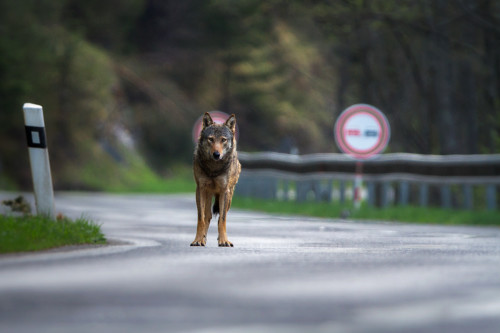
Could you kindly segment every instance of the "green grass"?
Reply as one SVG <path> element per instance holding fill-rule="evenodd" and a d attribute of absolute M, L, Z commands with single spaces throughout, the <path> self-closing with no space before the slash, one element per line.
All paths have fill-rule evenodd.
<path fill-rule="evenodd" d="M 69 245 L 94 244 L 105 244 L 106 240 L 101 231 L 99 226 L 85 219 L 81 218 L 74 221 L 65 218 L 55 221 L 42 216 L 31 216 L 17 217 L 0 215 L 0 253 L 5 253 L 35 251 L 54 248 Z"/>
<path fill-rule="evenodd" d="M 235 197 L 232 206 L 237 208 L 282 214 L 311 216 L 331 218 L 339 218 L 348 211 L 350 219 L 378 220 L 434 224 L 463 225 L 500 226 L 500 212 L 496 211 L 478 210 L 469 211 L 463 210 L 448 210 L 431 207 L 426 208 L 413 206 L 399 207 L 392 206 L 383 209 L 379 208 L 369 207 L 365 205 L 358 210 L 354 210 L 351 205 L 341 205 L 333 203 L 310 202 L 304 203 L 278 201 L 276 200 L 266 200 L 250 198 Z"/>

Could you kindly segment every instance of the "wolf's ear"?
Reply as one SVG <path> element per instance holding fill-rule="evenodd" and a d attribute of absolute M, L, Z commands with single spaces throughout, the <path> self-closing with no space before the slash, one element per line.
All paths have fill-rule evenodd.
<path fill-rule="evenodd" d="M 202 124 L 203 124 L 203 128 L 205 128 L 213 124 L 215 124 L 214 123 L 209 113 L 207 112 L 206 112 L 203 117 Z"/>
<path fill-rule="evenodd" d="M 236 119 L 234 114 L 233 114 L 226 120 L 225 125 L 230 128 L 233 133 L 235 132 L 236 123 Z"/>

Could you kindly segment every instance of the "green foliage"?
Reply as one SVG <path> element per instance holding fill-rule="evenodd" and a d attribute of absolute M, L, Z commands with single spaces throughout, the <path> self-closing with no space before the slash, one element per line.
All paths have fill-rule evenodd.
<path fill-rule="evenodd" d="M 385 208 L 375 208 L 364 205 L 358 210 L 354 210 L 351 204 L 347 205 L 341 205 L 333 203 L 317 202 L 308 202 L 300 203 L 288 201 L 265 200 L 250 198 L 235 197 L 232 206 L 241 209 L 248 209 L 280 214 L 303 215 L 330 218 L 342 218 L 346 217 L 352 220 L 362 219 L 365 220 L 378 220 L 400 222 L 422 223 L 431 224 L 466 225 L 500 226 L 500 221 L 498 218 L 498 212 L 494 211 L 481 210 L 473 211 L 448 210 L 431 207 L 417 207 L 413 206 L 399 207 L 393 206 Z"/>
<path fill-rule="evenodd" d="M 0 81 L 6 83 L 0 86 L 1 127 L 0 138 L 2 142 L 0 149 L 0 161 L 1 171 L 17 178 L 23 187 L 29 184 L 29 170 L 23 130 L 22 106 L 26 101 L 43 105 L 53 172 L 63 174 L 68 166 L 67 161 L 77 163 L 88 158 L 87 145 L 82 143 L 95 142 L 99 127 L 113 108 L 114 101 L 111 88 L 116 81 L 108 56 L 76 35 L 70 34 L 60 26 L 51 24 L 61 10 L 60 6 L 48 5 L 47 9 L 53 9 L 55 13 L 37 15 L 38 5 L 44 4 L 35 2 L 1 3 L 6 7 L 0 14 L 3 32 L 0 42 L 0 50 L 3 56 L 0 65 Z M 60 183 L 65 183 L 66 179 L 56 178 Z"/>
<path fill-rule="evenodd" d="M 173 165 L 190 164 L 192 154 L 191 129 L 194 121 L 206 111 L 219 110 L 236 114 L 240 131 L 239 148 L 246 151 L 263 150 L 308 153 L 336 151 L 332 133 L 333 122 L 344 108 L 355 103 L 373 103 L 386 113 L 393 129 L 389 150 L 420 153 L 496 153 L 500 151 L 500 62 L 499 35 L 500 5 L 493 1 L 469 2 L 375 0 L 371 1 L 195 0 L 127 0 L 123 1 L 33 0 L 20 1 L 0 0 L 0 177 L 0 186 L 27 188 L 31 185 L 24 135 L 21 107 L 26 102 L 41 104 L 44 108 L 54 182 L 58 189 L 90 189 L 123 188 L 138 181 L 127 180 L 139 174 L 168 174 Z M 123 152 L 116 127 L 126 128 L 136 143 L 135 150 Z M 108 142 L 119 151 L 119 156 L 103 148 Z M 126 162 L 130 153 L 141 164 Z M 154 176 L 143 176 L 150 183 L 155 183 Z"/>
<path fill-rule="evenodd" d="M 142 0 L 88 0 L 83 2 L 76 0 L 65 0 L 64 14 L 61 18 L 62 23 L 70 30 L 83 35 L 88 40 L 110 50 L 127 52 L 131 51 L 131 47 L 130 40 L 134 30 L 138 17 L 144 10 L 146 1 Z"/>
<path fill-rule="evenodd" d="M 75 188 L 80 188 L 103 191 L 124 193 L 128 192 L 139 193 L 181 193 L 194 192 L 194 180 L 192 174 L 191 168 L 184 165 L 175 166 L 170 169 L 170 174 L 165 177 L 161 177 L 147 166 L 143 158 L 136 153 L 126 151 L 122 152 L 124 160 L 118 164 L 104 152 L 100 150 L 95 159 L 89 161 L 82 167 L 74 169 L 74 173 L 71 178 L 78 180 L 79 184 L 75 184 Z"/>
<path fill-rule="evenodd" d="M 104 236 L 101 232 L 99 226 L 83 218 L 72 221 L 67 218 L 63 218 L 56 221 L 40 216 L 35 216 L 17 217 L 0 215 L 0 253 L 35 251 L 70 245 L 91 244 L 105 244 L 106 240 Z"/>

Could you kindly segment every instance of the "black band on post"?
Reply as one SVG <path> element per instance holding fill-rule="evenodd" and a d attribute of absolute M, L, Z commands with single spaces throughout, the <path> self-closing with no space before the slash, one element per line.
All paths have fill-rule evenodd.
<path fill-rule="evenodd" d="M 45 132 L 45 128 L 43 127 L 29 126 L 25 126 L 28 147 L 35 148 L 47 148 L 46 137 Z"/>

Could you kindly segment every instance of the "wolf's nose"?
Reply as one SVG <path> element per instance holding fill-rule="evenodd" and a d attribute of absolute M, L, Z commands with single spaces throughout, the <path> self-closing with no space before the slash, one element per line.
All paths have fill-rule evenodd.
<path fill-rule="evenodd" d="M 220 153 L 217 151 L 216 150 L 213 154 L 214 159 L 218 160 L 220 157 Z"/>

